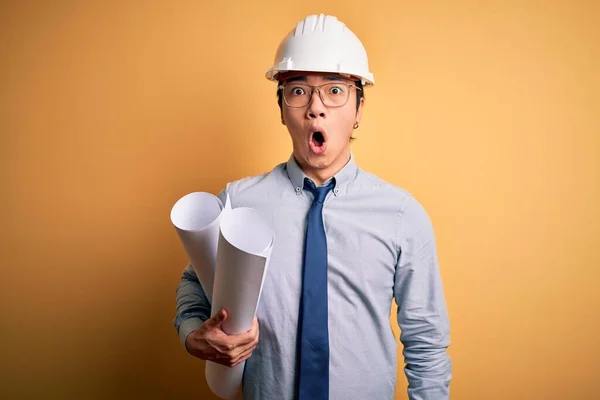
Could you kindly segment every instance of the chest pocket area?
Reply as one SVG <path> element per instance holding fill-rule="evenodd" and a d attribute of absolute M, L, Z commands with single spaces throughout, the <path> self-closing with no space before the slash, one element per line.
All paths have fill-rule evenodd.
<path fill-rule="evenodd" d="M 393 231 L 387 230 L 376 224 L 357 218 L 351 221 L 346 220 L 339 224 L 334 221 L 325 224 L 328 244 L 328 269 L 330 284 L 334 290 L 344 291 L 344 296 L 351 298 L 363 292 L 367 292 L 370 296 L 388 298 L 392 296 L 393 290 L 396 255 L 393 243 Z"/>

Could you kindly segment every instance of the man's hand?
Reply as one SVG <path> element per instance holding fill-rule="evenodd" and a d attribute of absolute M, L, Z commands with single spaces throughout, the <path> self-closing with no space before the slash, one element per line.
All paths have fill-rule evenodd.
<path fill-rule="evenodd" d="M 211 318 L 207 320 L 196 330 L 190 333 L 186 339 L 186 347 L 191 354 L 203 360 L 209 360 L 229 367 L 233 367 L 249 358 L 258 343 L 259 337 L 259 328 L 256 316 L 254 319 L 252 328 L 247 332 L 235 335 L 227 335 L 221 328 L 222 323 L 226 320 L 228 315 L 226 310 L 222 309 Z"/>

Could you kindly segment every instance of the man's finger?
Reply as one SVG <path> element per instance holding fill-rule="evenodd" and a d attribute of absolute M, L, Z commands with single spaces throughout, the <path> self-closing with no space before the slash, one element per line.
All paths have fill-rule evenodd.
<path fill-rule="evenodd" d="M 255 348 L 255 346 L 251 346 L 251 347 L 247 349 L 237 357 L 232 360 L 232 366 L 234 366 L 248 359 L 252 354 Z"/>
<path fill-rule="evenodd" d="M 238 334 L 230 335 L 225 336 L 222 340 L 222 346 L 225 347 L 232 344 L 233 348 L 237 348 L 241 346 L 244 346 L 252 342 L 257 339 L 259 333 L 258 326 L 257 322 L 255 322 L 252 327 L 249 331 Z"/>
<path fill-rule="evenodd" d="M 212 328 L 220 328 L 220 327 L 225 320 L 226 320 L 228 315 L 226 309 L 222 309 L 205 322 Z"/>
<path fill-rule="evenodd" d="M 253 322 L 253 324 L 249 332 L 250 333 L 254 335 L 257 335 L 259 330 L 258 320 L 256 316 L 255 315 Z"/>
<path fill-rule="evenodd" d="M 231 358 L 234 359 L 240 356 L 240 354 L 244 353 L 249 349 L 255 348 L 257 344 L 257 340 L 253 339 L 249 340 L 251 341 L 245 342 L 245 343 L 238 346 L 232 351 L 230 353 Z"/>
<path fill-rule="evenodd" d="M 219 338 L 218 340 L 214 340 L 210 343 L 212 347 L 216 349 L 221 353 L 227 357 L 230 357 L 230 355 L 238 346 L 238 345 L 230 340 L 227 340 L 227 338 Z"/>
<path fill-rule="evenodd" d="M 214 347 L 216 346 L 219 350 L 221 352 L 232 358 L 238 356 L 242 352 L 251 347 L 256 346 L 258 340 L 257 336 L 253 336 L 248 333 L 243 334 L 234 336 L 229 336 L 224 338 L 217 344 L 210 344 Z"/>
<path fill-rule="evenodd" d="M 257 321 L 256 317 L 254 317 L 254 321 L 252 327 L 248 331 L 235 336 L 235 340 L 238 345 L 244 345 L 250 343 L 258 337 L 259 331 L 258 321 Z"/>

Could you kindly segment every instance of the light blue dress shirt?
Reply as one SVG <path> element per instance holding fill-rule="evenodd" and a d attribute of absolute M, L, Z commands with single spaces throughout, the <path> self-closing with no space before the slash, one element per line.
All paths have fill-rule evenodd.
<path fill-rule="evenodd" d="M 406 191 L 360 169 L 352 156 L 344 168 L 334 176 L 335 186 L 324 202 L 323 217 L 327 237 L 330 355 L 330 400 L 380 400 L 394 398 L 397 364 L 397 346 L 390 323 L 390 312 L 393 298 L 398 305 L 397 319 L 401 332 L 406 375 L 409 383 L 408 394 L 411 400 L 448 400 L 452 365 L 446 350 L 449 345 L 449 322 L 439 269 L 434 234 L 430 219 L 421 204 Z M 297 384 L 297 322 L 302 280 L 302 260 L 307 214 L 312 202 L 312 194 L 303 190 L 304 175 L 292 155 L 287 163 L 278 164 L 271 172 L 229 183 L 219 195 L 223 201 L 227 192 L 234 208 L 243 206 L 257 209 L 269 220 L 275 230 L 275 241 L 257 312 L 260 330 L 259 344 L 246 363 L 243 385 L 243 398 L 250 400 L 294 400 Z M 192 268 L 188 266 L 184 271 L 176 293 L 177 311 L 174 323 L 183 344 L 188 334 L 210 317 L 210 305 Z"/>

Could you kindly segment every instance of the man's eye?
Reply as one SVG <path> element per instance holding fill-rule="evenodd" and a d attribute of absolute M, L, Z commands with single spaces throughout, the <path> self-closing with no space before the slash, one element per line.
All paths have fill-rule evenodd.
<path fill-rule="evenodd" d="M 342 88 L 335 86 L 337 87 L 333 87 L 330 89 L 330 93 L 336 95 L 342 94 L 343 92 Z"/>
<path fill-rule="evenodd" d="M 299 87 L 295 87 L 297 88 L 293 88 L 291 92 L 294 95 L 298 95 L 296 96 L 302 95 L 306 92 L 301 88 Z"/>

